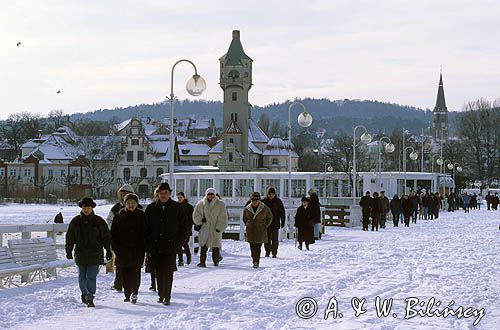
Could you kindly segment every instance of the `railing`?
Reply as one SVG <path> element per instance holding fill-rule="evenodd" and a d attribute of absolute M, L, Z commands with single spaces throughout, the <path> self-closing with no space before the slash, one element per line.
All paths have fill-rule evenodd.
<path fill-rule="evenodd" d="M 0 246 L 3 246 L 4 238 L 4 234 L 21 234 L 22 239 L 32 238 L 33 233 L 45 233 L 47 237 L 52 237 L 56 243 L 57 233 L 62 232 L 66 232 L 69 224 L 33 224 L 29 225 L 0 225 Z M 58 248 L 62 246 L 57 245 Z"/>

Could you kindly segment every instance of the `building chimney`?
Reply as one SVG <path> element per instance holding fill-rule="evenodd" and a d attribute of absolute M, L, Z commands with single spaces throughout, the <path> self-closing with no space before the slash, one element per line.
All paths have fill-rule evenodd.
<path fill-rule="evenodd" d="M 233 29 L 232 34 L 233 39 L 239 39 L 240 37 L 240 31 L 238 30 L 234 30 Z"/>

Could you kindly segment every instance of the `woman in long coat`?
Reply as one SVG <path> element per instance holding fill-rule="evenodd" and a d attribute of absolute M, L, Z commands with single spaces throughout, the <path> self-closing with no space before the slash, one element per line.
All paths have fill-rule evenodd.
<path fill-rule="evenodd" d="M 311 192 L 309 206 L 314 225 L 314 238 L 316 239 L 320 239 L 321 237 L 321 212 L 320 207 L 321 207 L 318 196 L 316 192 L 313 192 L 312 194 Z"/>
<path fill-rule="evenodd" d="M 116 266 L 120 267 L 125 297 L 126 302 L 130 301 L 135 304 L 137 301 L 137 297 L 141 279 L 141 268 L 144 260 L 145 252 L 145 218 L 144 211 L 138 208 L 138 196 L 132 193 L 126 195 L 124 199 L 125 207 L 114 216 L 111 228 L 112 244 L 116 257 Z"/>
<path fill-rule="evenodd" d="M 371 212 L 372 222 L 372 229 L 370 230 L 374 231 L 374 230 L 378 231 L 381 213 L 382 211 L 382 201 L 379 197 L 378 193 L 374 191 L 373 195 L 373 199 Z"/>
<path fill-rule="evenodd" d="M 302 251 L 302 244 L 305 243 L 306 249 L 309 250 L 309 245 L 315 243 L 314 236 L 314 222 L 311 210 L 309 206 L 309 198 L 303 196 L 301 200 L 302 205 L 297 208 L 295 219 L 295 227 L 297 227 L 298 231 L 297 239 L 299 244 L 298 247 Z"/>
<path fill-rule="evenodd" d="M 398 227 L 398 224 L 401 211 L 401 201 L 396 193 L 393 197 L 393 198 L 390 203 L 390 209 L 393 217 L 393 221 L 394 227 Z"/>

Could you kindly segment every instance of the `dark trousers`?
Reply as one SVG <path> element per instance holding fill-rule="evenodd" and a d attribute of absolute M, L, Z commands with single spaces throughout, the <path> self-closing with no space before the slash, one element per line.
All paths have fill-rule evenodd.
<path fill-rule="evenodd" d="M 208 248 L 207 246 L 203 246 L 201 247 L 200 258 L 200 263 L 204 265 L 206 264 L 206 263 Z M 213 247 L 212 250 L 212 261 L 215 263 L 220 261 L 220 248 L 218 247 Z"/>
<path fill-rule="evenodd" d="M 156 255 L 152 257 L 155 269 L 156 275 L 158 296 L 162 299 L 170 300 L 173 282 L 173 275 L 175 267 L 175 255 Z"/>
<path fill-rule="evenodd" d="M 256 244 L 250 243 L 250 247 L 251 251 L 252 262 L 256 262 L 258 263 L 260 262 L 260 258 L 262 243 L 258 243 Z"/>
<path fill-rule="evenodd" d="M 279 234 L 279 229 L 277 228 L 268 228 L 267 231 L 268 238 L 268 242 L 264 245 L 266 253 L 268 256 L 271 252 L 273 256 L 274 256 L 278 255 L 277 254 L 279 242 L 278 238 Z"/>
<path fill-rule="evenodd" d="M 372 218 L 372 231 L 376 229 L 378 231 L 379 226 L 379 222 L 380 216 L 378 213 L 377 215 L 373 215 Z"/>
<path fill-rule="evenodd" d="M 434 218 L 437 219 L 438 219 L 439 215 L 439 207 L 436 207 L 434 210 Z"/>
<path fill-rule="evenodd" d="M 123 288 L 122 274 L 121 267 L 116 266 L 115 271 L 114 288 L 117 290 L 122 290 Z"/>
<path fill-rule="evenodd" d="M 399 213 L 392 212 L 393 220 L 394 227 L 398 227 L 399 217 Z"/>
<path fill-rule="evenodd" d="M 370 221 L 369 218 L 370 218 L 370 214 L 363 214 L 362 217 L 363 229 L 368 230 L 368 226 Z"/>
<path fill-rule="evenodd" d="M 182 245 L 180 252 L 178 254 L 178 259 L 179 261 L 183 261 L 183 254 L 185 253 L 188 260 L 192 259 L 191 258 L 191 255 L 189 243 L 189 240 L 185 240 L 187 241 Z"/>
<path fill-rule="evenodd" d="M 130 294 L 138 294 L 138 292 L 141 280 L 141 266 L 134 266 L 132 267 L 121 267 L 121 273 L 125 297 L 130 298 Z"/>
<path fill-rule="evenodd" d="M 405 227 L 409 227 L 410 220 L 410 216 L 412 215 L 408 214 L 404 214 L 404 219 Z"/>
<path fill-rule="evenodd" d="M 380 227 L 383 228 L 387 227 L 385 226 L 386 218 L 386 213 L 384 212 L 385 213 L 381 213 L 379 223 L 380 223 Z"/>
<path fill-rule="evenodd" d="M 417 218 L 418 210 L 414 210 L 412 213 L 412 219 L 413 221 L 411 222 L 415 223 L 417 222 Z"/>

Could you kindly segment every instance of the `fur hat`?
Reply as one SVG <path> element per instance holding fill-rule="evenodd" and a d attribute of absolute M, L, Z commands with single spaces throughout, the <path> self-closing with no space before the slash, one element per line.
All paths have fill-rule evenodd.
<path fill-rule="evenodd" d="M 78 202 L 78 206 L 81 208 L 83 208 L 85 206 L 92 206 L 90 207 L 94 208 L 96 207 L 96 203 L 94 202 L 92 198 L 88 197 L 84 197 L 83 199 Z"/>
<path fill-rule="evenodd" d="M 261 198 L 260 193 L 258 192 L 253 192 L 252 194 L 251 192 L 250 199 L 253 200 L 260 200 Z"/>
<path fill-rule="evenodd" d="M 267 192 L 268 196 L 270 194 L 275 194 L 276 196 L 276 191 L 274 187 L 270 187 L 268 190 L 268 194 Z"/>
<path fill-rule="evenodd" d="M 134 190 L 130 184 L 125 184 L 121 186 L 118 191 L 121 192 L 135 193 L 134 192 Z"/>
<path fill-rule="evenodd" d="M 139 199 L 137 195 L 133 193 L 128 193 L 130 194 L 125 195 L 124 199 L 124 203 L 125 203 L 129 200 L 135 200 L 137 204 L 139 203 Z"/>
<path fill-rule="evenodd" d="M 216 189 L 212 187 L 211 187 L 207 189 L 206 188 L 205 195 L 206 197 L 209 194 L 214 194 L 215 196 L 216 192 Z"/>

